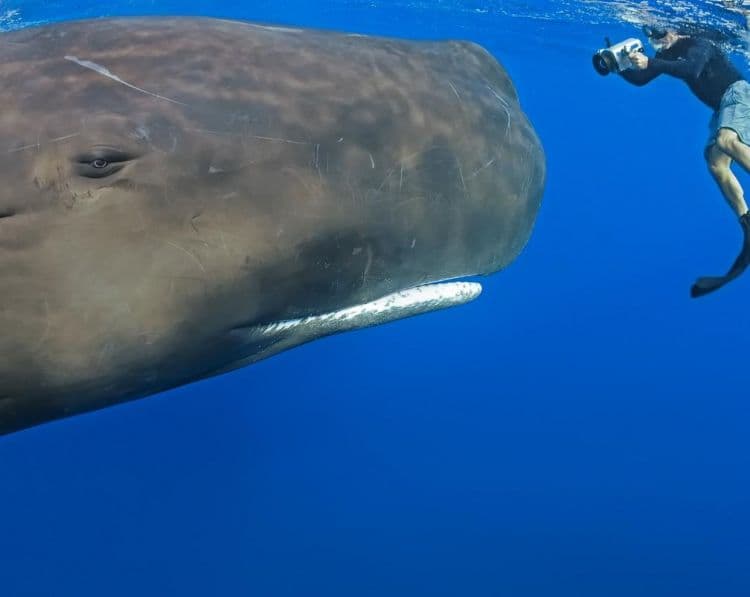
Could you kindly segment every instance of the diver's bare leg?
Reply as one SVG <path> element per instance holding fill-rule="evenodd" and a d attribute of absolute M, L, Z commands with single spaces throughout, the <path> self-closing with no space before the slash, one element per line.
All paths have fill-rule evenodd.
<path fill-rule="evenodd" d="M 732 163 L 732 158 L 719 147 L 718 138 L 717 143 L 709 148 L 707 152 L 707 159 L 710 172 L 717 183 L 724 197 L 734 212 L 739 217 L 748 212 L 748 207 L 745 201 L 743 189 L 730 167 Z M 735 132 L 734 135 L 738 142 L 748 150 L 748 164 L 750 164 L 750 148 L 741 143 Z M 720 135 L 728 129 L 722 129 Z"/>
<path fill-rule="evenodd" d="M 744 199 L 744 192 L 736 177 L 731 170 L 732 158 L 720 147 L 718 141 L 706 151 L 706 156 L 711 173 L 727 201 L 739 218 L 739 222 L 743 232 L 743 243 L 738 256 L 725 275 L 719 276 L 705 276 L 697 279 L 691 288 L 691 297 L 696 298 L 714 292 L 741 275 L 750 265 L 750 215 Z M 719 133 L 726 132 L 723 128 Z"/>
<path fill-rule="evenodd" d="M 717 135 L 715 147 L 728 156 L 739 163 L 746 171 L 750 172 L 750 147 L 741 141 L 737 133 L 733 130 L 725 128 L 720 128 Z M 709 168 L 711 162 L 709 156 Z"/>

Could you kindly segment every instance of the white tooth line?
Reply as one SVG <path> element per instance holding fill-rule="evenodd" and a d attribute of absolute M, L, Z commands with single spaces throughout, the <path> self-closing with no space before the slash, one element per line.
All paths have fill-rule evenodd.
<path fill-rule="evenodd" d="M 341 331 L 375 325 L 419 314 L 464 304 L 478 297 L 482 289 L 480 283 L 470 282 L 446 282 L 420 286 L 391 294 L 370 302 L 328 313 L 296 319 L 286 320 L 252 328 L 253 336 L 274 336 L 295 328 L 316 328 L 319 334 L 324 335 Z"/>

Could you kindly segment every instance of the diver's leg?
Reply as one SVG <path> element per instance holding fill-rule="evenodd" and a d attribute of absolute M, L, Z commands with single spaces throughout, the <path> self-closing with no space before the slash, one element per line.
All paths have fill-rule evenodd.
<path fill-rule="evenodd" d="M 726 128 L 720 128 L 716 137 L 716 141 L 715 146 L 711 148 L 712 151 L 716 146 L 722 152 L 740 164 L 746 171 L 750 172 L 750 147 L 743 142 L 734 130 Z M 709 155 L 709 165 L 711 159 Z"/>
<path fill-rule="evenodd" d="M 717 138 L 717 142 L 706 150 L 706 154 L 709 170 L 714 179 L 717 183 L 724 197 L 739 218 L 748 212 L 748 208 L 744 198 L 744 191 L 737 178 L 731 170 L 732 157 L 722 150 L 719 144 L 719 140 L 724 132 L 732 132 L 736 138 L 737 134 L 727 129 L 721 129 Z"/>
<path fill-rule="evenodd" d="M 730 168 L 732 162 L 731 158 L 722 151 L 717 143 L 706 149 L 706 156 L 711 173 L 728 202 L 739 218 L 739 222 L 743 232 L 743 244 L 737 257 L 727 273 L 722 276 L 711 276 L 699 278 L 691 288 L 691 296 L 695 298 L 714 292 L 743 273 L 750 264 L 750 214 L 746 205 L 742 188 Z"/>

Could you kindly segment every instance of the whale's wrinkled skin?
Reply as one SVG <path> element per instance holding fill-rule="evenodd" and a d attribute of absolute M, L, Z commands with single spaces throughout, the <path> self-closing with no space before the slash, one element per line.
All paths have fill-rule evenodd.
<path fill-rule="evenodd" d="M 0 35 L 0 434 L 137 398 L 248 364 L 317 337 L 465 302 L 478 294 L 478 284 L 433 282 L 498 271 L 516 257 L 528 239 L 541 199 L 545 173 L 544 153 L 504 69 L 482 47 L 466 42 L 416 42 L 207 19 L 159 17 L 64 22 Z"/>

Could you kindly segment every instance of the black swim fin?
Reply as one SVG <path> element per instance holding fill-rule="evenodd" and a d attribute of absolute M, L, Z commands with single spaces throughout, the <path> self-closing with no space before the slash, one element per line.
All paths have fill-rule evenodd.
<path fill-rule="evenodd" d="M 750 264 L 750 211 L 739 218 L 739 220 L 744 234 L 743 245 L 739 255 L 727 273 L 723 276 L 713 276 L 701 277 L 695 282 L 691 288 L 691 298 L 697 298 L 706 295 L 719 289 L 728 283 L 740 276 Z"/>

